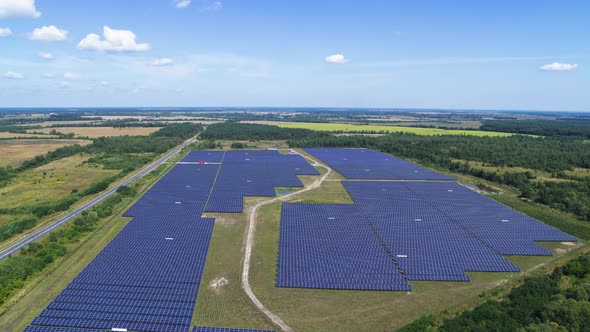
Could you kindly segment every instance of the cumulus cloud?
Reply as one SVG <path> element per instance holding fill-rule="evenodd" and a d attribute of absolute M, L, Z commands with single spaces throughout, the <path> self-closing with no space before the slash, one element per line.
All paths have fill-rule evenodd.
<path fill-rule="evenodd" d="M 345 58 L 345 56 L 341 54 L 335 54 L 333 55 L 332 55 L 325 57 L 325 62 L 333 64 L 343 64 L 348 62 L 349 60 Z"/>
<path fill-rule="evenodd" d="M 42 26 L 44 27 L 34 29 L 30 36 L 30 40 L 49 41 L 64 41 L 67 37 L 68 31 L 60 29 L 53 25 L 49 26 Z"/>
<path fill-rule="evenodd" d="M 170 58 L 160 58 L 152 61 L 151 64 L 153 66 L 169 66 L 173 64 L 175 62 Z"/>
<path fill-rule="evenodd" d="M 150 49 L 150 45 L 147 43 L 136 43 L 136 36 L 132 31 L 126 30 L 118 30 L 112 29 L 108 26 L 104 26 L 103 29 L 104 40 L 103 41 L 99 35 L 93 33 L 88 35 L 80 41 L 77 47 L 83 50 L 92 50 L 106 52 L 131 52 L 146 51 Z"/>
<path fill-rule="evenodd" d="M 190 0 L 177 0 L 175 3 L 175 7 L 181 9 L 189 7 L 192 1 Z"/>
<path fill-rule="evenodd" d="M 3 77 L 7 79 L 23 79 L 24 77 L 24 75 L 20 73 L 10 71 L 3 73 Z"/>
<path fill-rule="evenodd" d="M 10 28 L 0 28 L 0 37 L 7 37 L 12 35 L 12 32 Z"/>
<path fill-rule="evenodd" d="M 47 73 L 43 74 L 40 76 L 44 79 L 54 79 L 55 77 L 55 75 L 50 73 Z"/>
<path fill-rule="evenodd" d="M 576 64 L 569 64 L 565 63 L 553 62 L 554 63 L 547 64 L 540 67 L 541 70 L 546 71 L 568 71 L 576 69 L 579 66 Z"/>
<path fill-rule="evenodd" d="M 39 57 L 46 60 L 53 60 L 54 58 L 53 54 L 46 52 L 40 52 L 38 53 L 38 57 Z"/>
<path fill-rule="evenodd" d="M 79 73 L 73 72 L 65 72 L 63 76 L 64 78 L 64 79 L 72 81 L 73 80 L 78 80 L 82 77 L 81 76 Z"/>
<path fill-rule="evenodd" d="M 35 0 L 0 0 L 0 19 L 9 18 L 17 18 L 21 17 L 26 18 L 36 18 L 42 15 L 40 12 L 36 10 L 35 5 Z"/>

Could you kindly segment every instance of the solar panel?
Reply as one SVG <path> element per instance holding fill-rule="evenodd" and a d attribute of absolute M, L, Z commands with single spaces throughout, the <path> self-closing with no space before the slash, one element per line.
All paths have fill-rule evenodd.
<path fill-rule="evenodd" d="M 275 152 L 242 150 L 225 153 L 221 151 L 193 151 L 177 164 L 144 194 L 124 215 L 134 217 L 97 256 L 48 306 L 26 331 L 46 331 L 109 330 L 113 328 L 123 328 L 135 331 L 191 331 L 190 326 L 214 224 L 214 218 L 200 218 L 209 200 L 209 209 L 221 212 L 242 212 L 243 196 L 275 196 L 274 186 L 303 186 L 296 176 L 300 174 L 320 174 L 300 156 L 286 156 Z"/>
<path fill-rule="evenodd" d="M 336 171 L 348 179 L 389 179 L 412 180 L 443 180 L 447 181 L 456 179 L 449 176 L 424 168 L 412 163 L 369 149 L 350 149 L 328 148 L 309 148 L 303 150 L 320 159 Z"/>
<path fill-rule="evenodd" d="M 395 290 L 411 290 L 393 260 L 377 241 L 370 227 L 357 207 L 352 204 L 284 203 L 282 207 L 278 262 L 277 267 L 277 287 L 286 287 L 336 289 Z"/>

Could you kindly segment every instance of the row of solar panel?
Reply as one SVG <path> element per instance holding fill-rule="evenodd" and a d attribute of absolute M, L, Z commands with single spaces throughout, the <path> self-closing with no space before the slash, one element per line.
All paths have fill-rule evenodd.
<path fill-rule="evenodd" d="M 356 204 L 313 204 L 307 203 L 283 204 L 277 272 L 277 287 L 372 289 L 388 289 L 405 290 L 410 289 L 401 273 L 409 280 L 469 281 L 466 272 L 518 272 L 518 268 L 500 254 L 542 255 L 551 254 L 533 241 L 576 241 L 571 236 L 499 204 L 456 183 L 438 182 L 375 182 L 343 181 L 344 186 Z M 457 197 L 462 207 L 453 207 L 453 197 Z M 397 279 L 390 281 L 388 273 L 395 273 Z M 478 211 L 480 215 L 471 220 Z"/>
<path fill-rule="evenodd" d="M 199 218 L 204 211 L 218 173 L 222 173 L 219 164 L 191 164 L 191 162 L 222 162 L 226 154 L 220 151 L 194 151 L 173 168 L 128 210 L 124 215 L 134 217 L 128 224 L 109 244 L 35 320 L 28 331 L 75 329 L 100 329 L 123 328 L 136 331 L 189 331 L 214 220 L 210 218 Z M 301 185 L 296 173 L 318 173 L 299 156 L 286 156 L 275 153 L 252 151 L 229 152 L 226 170 L 228 181 L 242 190 L 236 196 L 242 203 L 244 194 L 261 194 L 262 190 L 270 196 L 274 196 L 274 185 Z M 221 193 L 227 192 L 221 179 Z M 255 186 L 249 180 L 250 176 L 258 182 Z M 240 161 L 251 157 L 253 161 L 246 163 Z"/>
<path fill-rule="evenodd" d="M 304 187 L 297 175 L 319 175 L 318 171 L 314 168 L 300 155 L 283 155 L 276 151 L 234 150 L 225 152 L 218 176 L 210 197 L 205 212 L 242 213 L 244 196 L 276 197 L 275 187 Z"/>
<path fill-rule="evenodd" d="M 394 157 L 368 149 L 351 149 L 329 148 L 306 148 L 305 151 L 327 163 L 333 169 L 348 179 L 390 179 L 413 180 L 443 180 L 445 181 L 454 180 L 454 178 L 442 174 Z"/>
<path fill-rule="evenodd" d="M 28 326 L 23 332 L 81 332 L 104 331 L 113 331 L 110 329 L 86 329 L 66 328 L 56 327 L 34 326 Z M 200 326 L 196 326 L 192 328 L 192 332 L 275 332 L 270 330 L 248 329 L 233 328 L 211 327 Z M 182 331 L 171 327 L 171 331 Z M 183 330 L 186 331 L 190 331 L 187 329 Z"/>
<path fill-rule="evenodd" d="M 200 218 L 220 165 L 197 165 L 183 164 L 176 166 L 148 191 L 126 214 L 134 217 L 123 229 L 47 308 L 33 321 L 33 325 L 42 326 L 100 329 L 123 328 L 135 331 L 190 331 L 192 316 L 215 219 Z"/>

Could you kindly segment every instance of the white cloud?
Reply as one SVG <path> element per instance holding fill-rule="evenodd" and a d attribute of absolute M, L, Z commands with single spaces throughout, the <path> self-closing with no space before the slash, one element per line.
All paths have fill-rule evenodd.
<path fill-rule="evenodd" d="M 9 18 L 25 17 L 26 18 L 36 18 L 42 15 L 40 12 L 36 10 L 35 5 L 35 0 L 0 0 L 0 19 Z"/>
<path fill-rule="evenodd" d="M 44 79 L 54 79 L 55 77 L 55 75 L 54 74 L 46 73 L 44 74 L 43 74 L 40 76 Z"/>
<path fill-rule="evenodd" d="M 578 64 L 569 64 L 556 62 L 552 62 L 554 63 L 547 64 L 540 67 L 539 69 L 546 71 L 569 71 L 578 68 Z"/>
<path fill-rule="evenodd" d="M 177 0 L 175 4 L 175 7 L 181 9 L 186 8 L 190 5 L 192 1 L 190 0 Z"/>
<path fill-rule="evenodd" d="M 30 36 L 30 40 L 49 41 L 64 41 L 67 37 L 68 31 L 60 29 L 53 25 L 49 26 L 42 26 L 44 27 L 34 29 Z"/>
<path fill-rule="evenodd" d="M 131 52 L 146 51 L 150 49 L 150 45 L 146 43 L 142 43 L 138 44 L 136 41 L 136 36 L 132 31 L 126 30 L 118 30 L 112 29 L 105 25 L 103 29 L 104 40 L 101 40 L 100 36 L 96 34 L 89 34 L 83 39 L 79 43 L 77 47 L 84 50 L 91 50 L 107 52 Z"/>
<path fill-rule="evenodd" d="M 41 58 L 47 60 L 53 60 L 54 58 L 53 54 L 46 52 L 39 52 L 38 55 Z"/>
<path fill-rule="evenodd" d="M 169 66 L 174 64 L 174 61 L 170 58 L 160 58 L 152 61 L 151 64 L 153 66 Z"/>
<path fill-rule="evenodd" d="M 22 79 L 24 78 L 23 74 L 15 72 L 10 71 L 3 73 L 3 77 L 7 79 Z"/>
<path fill-rule="evenodd" d="M 345 58 L 345 56 L 341 54 L 335 54 L 333 55 L 332 55 L 325 57 L 325 62 L 335 64 L 343 64 L 348 62 L 349 60 Z"/>
<path fill-rule="evenodd" d="M 65 72 L 63 76 L 66 80 L 78 80 L 82 77 L 81 76 L 79 73 L 73 72 Z"/>
<path fill-rule="evenodd" d="M 0 28 L 0 37 L 7 37 L 12 35 L 12 30 L 9 28 Z"/>
<path fill-rule="evenodd" d="M 207 11 L 214 12 L 220 11 L 223 7 L 223 5 L 221 1 L 214 1 L 208 3 L 203 6 L 203 9 Z"/>

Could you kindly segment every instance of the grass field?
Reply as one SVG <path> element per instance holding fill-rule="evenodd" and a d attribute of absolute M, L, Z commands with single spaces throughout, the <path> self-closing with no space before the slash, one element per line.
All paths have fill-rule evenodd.
<path fill-rule="evenodd" d="M 93 182 L 98 181 L 119 172 L 116 170 L 104 170 L 84 163 L 90 156 L 82 157 L 77 155 L 70 157 L 61 159 L 45 165 L 20 173 L 17 178 L 13 179 L 9 185 L 0 189 L 0 208 L 9 208 L 34 203 L 40 203 L 58 200 L 67 196 L 71 193 L 73 189 L 83 190 Z"/>
<path fill-rule="evenodd" d="M 74 139 L 70 140 L 44 139 L 28 139 L 24 140 L 0 140 L 0 161 L 0 167 L 9 166 L 17 167 L 24 161 L 32 158 L 38 155 L 44 155 L 48 152 L 58 148 L 75 144 L 84 145 L 91 143 L 89 140 L 78 140 Z"/>
<path fill-rule="evenodd" d="M 459 135 L 482 136 L 512 136 L 513 134 L 507 133 L 472 130 L 453 130 L 430 128 L 423 128 L 407 126 L 396 126 L 374 125 L 360 125 L 336 123 L 296 123 L 282 122 L 264 121 L 259 123 L 276 125 L 285 128 L 301 128 L 322 131 L 342 131 L 346 132 L 351 131 L 373 131 L 396 132 L 401 132 L 412 133 L 420 135 Z M 256 123 L 258 122 L 252 121 L 249 123 Z"/>
<path fill-rule="evenodd" d="M 103 127 L 58 127 L 54 128 L 50 128 L 36 129 L 31 131 L 50 133 L 53 130 L 66 134 L 71 133 L 78 137 L 88 137 L 93 138 L 111 136 L 122 136 L 126 135 L 133 136 L 137 136 L 148 135 L 160 129 L 159 127 L 133 127 L 125 128 Z"/>

